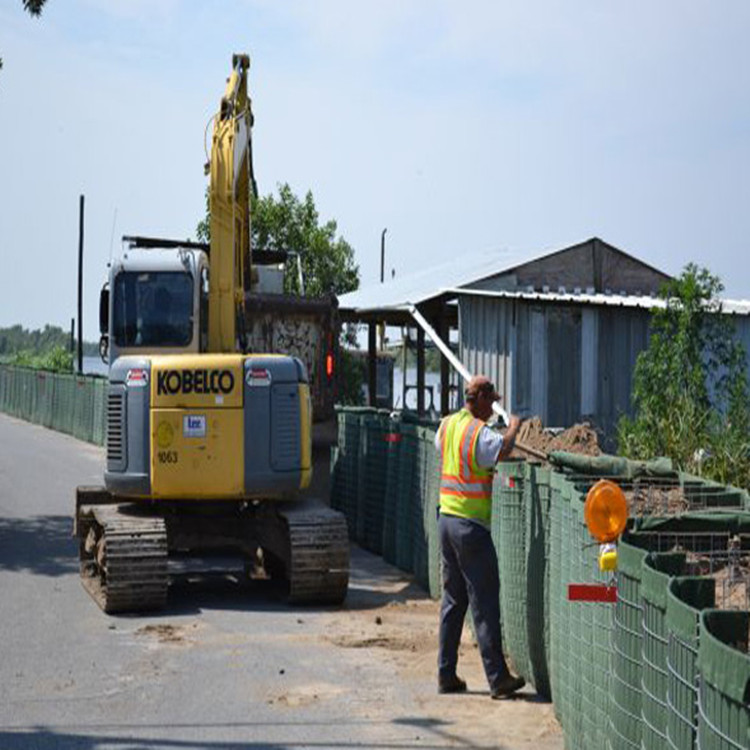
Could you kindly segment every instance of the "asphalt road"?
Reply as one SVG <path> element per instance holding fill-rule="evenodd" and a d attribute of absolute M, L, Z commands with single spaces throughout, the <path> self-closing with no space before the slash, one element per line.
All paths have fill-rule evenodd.
<path fill-rule="evenodd" d="M 436 605 L 399 572 L 368 553 L 353 549 L 351 592 L 343 609 L 290 609 L 265 583 L 220 579 L 173 586 L 166 611 L 150 617 L 108 617 L 100 611 L 78 581 L 76 541 L 71 536 L 75 486 L 101 483 L 103 450 L 0 413 L 0 750 L 172 750 L 262 748 L 428 748 L 457 747 L 558 750 L 564 746 L 549 704 L 539 703 L 529 690 L 518 701 L 493 702 L 487 696 L 475 650 L 467 646 L 462 657 L 463 672 L 474 690 L 459 698 L 435 695 Z"/>

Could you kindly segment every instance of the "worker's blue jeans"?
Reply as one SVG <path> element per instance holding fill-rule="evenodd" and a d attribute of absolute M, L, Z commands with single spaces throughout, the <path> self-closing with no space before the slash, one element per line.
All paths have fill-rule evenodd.
<path fill-rule="evenodd" d="M 499 603 L 499 578 L 497 557 L 489 530 L 479 522 L 440 513 L 438 522 L 442 561 L 443 594 L 440 621 L 438 666 L 439 678 L 448 679 L 456 674 L 459 645 L 465 617 L 470 604 L 476 637 L 489 687 L 494 688 L 508 672 L 502 648 Z"/>

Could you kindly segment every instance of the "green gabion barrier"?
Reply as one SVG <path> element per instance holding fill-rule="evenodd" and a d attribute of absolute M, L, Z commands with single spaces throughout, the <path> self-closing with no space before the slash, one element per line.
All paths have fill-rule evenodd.
<path fill-rule="evenodd" d="M 702 579 L 673 577 L 694 570 L 721 577 L 730 561 L 730 548 L 746 555 L 750 545 L 750 515 L 741 511 L 714 510 L 689 513 L 665 518 L 637 519 L 634 529 L 620 548 L 620 561 L 618 614 L 623 597 L 622 580 L 635 579 L 636 558 L 641 557 L 640 593 L 642 609 L 640 633 L 641 663 L 629 672 L 618 647 L 636 642 L 639 634 L 624 631 L 617 622 L 613 639 L 614 678 L 624 674 L 631 688 L 635 686 L 633 672 L 640 669 L 640 690 L 630 691 L 634 700 L 640 700 L 640 746 L 645 750 L 662 747 L 681 748 L 732 748 L 734 745 L 714 744 L 700 740 L 698 686 L 703 684 L 702 667 L 697 663 L 704 632 L 697 627 L 700 610 L 713 602 L 715 582 L 713 576 Z M 729 730 L 726 724 L 731 713 L 722 709 L 717 716 L 719 739 Z M 613 722 L 621 717 L 615 678 L 611 711 Z M 750 668 L 739 665 L 745 680 L 750 684 Z M 715 705 L 715 696 L 705 699 Z M 741 636 L 747 641 L 747 629 Z"/>
<path fill-rule="evenodd" d="M 50 372 L 10 366 L 0 366 L 0 410 L 11 415 L 73 436 L 82 440 L 100 445 L 105 444 L 106 426 L 106 379 L 96 376 L 85 376 Z"/>
<path fill-rule="evenodd" d="M 578 672 L 576 689 L 580 689 L 580 718 L 575 716 L 574 725 L 580 728 L 582 747 L 592 750 L 605 747 L 607 735 L 609 711 L 610 678 L 609 667 L 613 609 L 611 604 L 596 602 L 572 602 L 574 613 L 572 629 L 572 650 L 573 666 Z M 602 573 L 598 567 L 598 545 L 593 545 L 584 518 L 584 502 L 592 481 L 583 484 L 576 482 L 572 495 L 574 527 L 572 531 L 573 558 L 578 560 L 575 578 L 571 582 L 611 584 L 611 573 Z"/>
<path fill-rule="evenodd" d="M 666 613 L 669 577 L 682 574 L 685 562 L 685 553 L 648 554 L 643 563 L 641 586 L 643 612 L 642 627 L 643 636 L 642 649 L 642 749 L 647 750 L 663 750 L 667 739 L 667 725 L 669 709 L 667 697 L 668 692 L 669 674 L 667 666 L 669 641 Z"/>
<path fill-rule="evenodd" d="M 715 600 L 715 585 L 712 579 L 689 577 L 677 577 L 670 580 L 668 587 L 666 613 L 668 645 L 667 656 L 667 700 L 668 708 L 666 728 L 667 747 L 673 750 L 694 750 L 696 741 L 698 709 L 698 667 L 697 663 L 699 644 L 700 614 L 702 609 L 714 607 Z"/>
<path fill-rule="evenodd" d="M 637 477 L 629 463 L 619 459 L 611 464 L 626 473 L 608 476 L 639 502 L 645 498 L 651 503 L 645 511 L 633 500 L 638 511 L 619 546 L 618 603 L 568 602 L 569 583 L 613 583 L 613 574 L 598 571 L 598 546 L 592 542 L 584 522 L 583 506 L 587 491 L 600 476 L 601 465 L 592 462 L 587 474 L 580 468 L 549 468 L 523 462 L 500 463 L 493 487 L 491 532 L 498 554 L 501 581 L 500 600 L 505 649 L 514 666 L 543 695 L 552 695 L 568 750 L 649 750 L 653 748 L 703 750 L 749 748 L 746 724 L 749 696 L 740 695 L 738 684 L 750 685 L 746 646 L 736 636 L 748 622 L 733 617 L 734 642 L 725 635 L 730 631 L 710 620 L 699 627 L 702 611 L 714 603 L 714 579 L 686 576 L 713 556 L 721 570 L 727 559 L 728 541 L 741 537 L 742 551 L 750 550 L 750 516 L 737 509 L 746 503 L 746 492 L 663 471 Z M 409 572 L 436 597 L 441 593 L 436 507 L 439 495 L 439 458 L 434 446 L 434 425 L 419 425 L 407 419 L 389 419 L 379 425 L 369 416 L 360 428 L 375 432 L 385 445 L 384 490 L 382 494 L 382 554 Z M 706 649 L 723 652 L 725 646 L 733 657 L 734 676 L 727 682 L 697 658 Z M 659 517 L 680 492 L 685 497 L 687 512 Z M 708 631 L 720 645 L 704 646 Z M 370 482 L 358 475 L 358 485 L 364 493 Z M 364 513 L 367 519 L 378 513 L 366 503 Z M 353 505 L 361 514 L 362 501 Z M 706 656 L 712 665 L 719 658 Z"/>
<path fill-rule="evenodd" d="M 733 611 L 703 610 L 700 620 L 700 641 L 698 657 L 698 665 L 700 672 L 700 684 L 698 704 L 698 747 L 702 750 L 747 750 L 750 746 L 750 657 L 748 653 L 748 631 L 750 627 L 750 611 Z"/>
<path fill-rule="evenodd" d="M 396 513 L 398 505 L 401 456 L 401 422 L 394 419 L 389 421 L 389 431 L 386 437 L 387 453 L 386 476 L 386 485 L 384 501 L 383 542 L 383 556 L 386 561 L 394 564 L 396 563 L 397 531 L 398 521 Z"/>
<path fill-rule="evenodd" d="M 499 485 L 499 535 L 498 560 L 501 577 L 500 600 L 505 653 L 519 674 L 530 680 L 532 673 L 528 637 L 527 613 L 526 514 L 524 499 L 524 490 L 526 483 L 526 464 L 522 461 L 500 463 L 494 482 Z"/>
<path fill-rule="evenodd" d="M 360 458 L 360 448 L 359 444 L 360 430 L 359 418 L 356 410 L 337 407 L 338 441 L 335 457 L 331 487 L 331 506 L 344 514 L 347 520 L 350 536 L 355 537 L 357 526 L 357 495 L 359 490 L 358 477 Z"/>
<path fill-rule="evenodd" d="M 578 747 L 587 748 L 586 739 L 591 736 L 591 723 L 594 719 L 594 710 L 588 694 L 592 680 L 591 673 L 592 637 L 591 610 L 590 605 L 572 601 L 569 615 L 569 655 L 570 661 L 568 689 L 571 691 L 569 725 L 571 738 L 578 738 Z M 584 496 L 580 487 L 573 484 L 569 491 L 569 513 L 566 531 L 568 539 L 567 555 L 569 556 L 567 583 L 591 582 L 593 570 L 587 569 L 584 558 L 585 546 L 590 544 L 588 532 L 584 531 L 583 508 Z"/>
<path fill-rule="evenodd" d="M 396 508 L 396 524 L 395 535 L 396 539 L 395 560 L 396 565 L 403 570 L 410 573 L 414 572 L 414 535 L 415 517 L 414 506 L 415 500 L 414 496 L 415 476 L 419 467 L 419 445 L 417 425 L 402 421 L 400 433 L 401 437 Z"/>
<path fill-rule="evenodd" d="M 435 429 L 430 429 L 425 432 L 425 451 L 426 456 L 425 473 L 425 486 L 423 502 L 423 528 L 427 539 L 428 591 L 433 598 L 439 598 L 442 593 L 442 581 L 440 561 L 440 548 L 438 532 L 438 512 L 440 488 L 440 475 L 441 469 L 438 451 L 434 447 Z"/>
<path fill-rule="evenodd" d="M 361 518 L 358 537 L 365 548 L 377 554 L 382 554 L 383 550 L 384 511 L 387 474 L 388 445 L 386 441 L 390 428 L 390 421 L 387 411 L 363 415 L 360 419 L 362 453 L 359 483 L 360 492 L 363 499 Z"/>
<path fill-rule="evenodd" d="M 551 693 L 548 660 L 550 634 L 549 625 L 549 562 L 550 550 L 549 527 L 550 503 L 550 470 L 527 462 L 524 477 L 524 496 L 526 523 L 526 579 L 527 633 L 530 680 L 539 695 L 549 700 Z"/>
<path fill-rule="evenodd" d="M 569 680 L 568 673 L 567 645 L 569 610 L 569 604 L 564 587 L 566 580 L 563 573 L 563 546 L 566 541 L 563 518 L 567 516 L 568 510 L 565 506 L 567 501 L 563 493 L 569 486 L 563 474 L 552 471 L 550 478 L 550 523 L 549 602 L 550 636 L 549 666 L 551 675 L 551 692 L 557 719 L 561 721 L 567 712 L 568 691 L 563 688 Z"/>
<path fill-rule="evenodd" d="M 431 427 L 419 426 L 417 430 L 417 460 L 413 480 L 412 515 L 413 543 L 413 568 L 416 579 L 423 588 L 430 590 L 430 515 L 434 516 L 438 498 L 430 496 L 435 487 L 434 475 L 439 469 L 435 460 L 436 450 L 434 446 L 435 430 Z"/>
<path fill-rule="evenodd" d="M 641 715 L 642 693 L 641 688 L 642 656 L 642 609 L 640 589 L 642 564 L 648 551 L 632 545 L 626 538 L 620 545 L 617 581 L 618 585 L 618 600 L 616 605 L 612 643 L 612 695 L 610 711 L 610 733 L 609 742 L 611 750 L 640 750 L 642 723 Z"/>

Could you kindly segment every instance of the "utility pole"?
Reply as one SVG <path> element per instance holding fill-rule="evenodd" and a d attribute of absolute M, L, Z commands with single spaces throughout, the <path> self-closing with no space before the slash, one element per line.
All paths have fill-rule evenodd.
<path fill-rule="evenodd" d="M 77 370 L 80 375 L 83 371 L 83 340 L 82 327 L 83 265 L 84 222 L 84 195 L 80 195 L 79 214 L 79 242 L 78 265 L 78 331 Z"/>
<path fill-rule="evenodd" d="M 383 228 L 381 235 L 381 284 L 384 283 L 385 267 L 385 236 L 388 228 Z M 385 342 L 385 323 L 379 324 L 380 340 L 380 349 L 383 350 Z"/>
<path fill-rule="evenodd" d="M 381 276 L 380 280 L 382 284 L 384 281 L 385 255 L 385 236 L 387 232 L 387 228 L 383 228 L 381 235 Z"/>

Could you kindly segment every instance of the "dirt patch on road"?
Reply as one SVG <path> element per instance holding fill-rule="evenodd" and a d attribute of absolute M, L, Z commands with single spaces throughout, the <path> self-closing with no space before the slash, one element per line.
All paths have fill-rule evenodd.
<path fill-rule="evenodd" d="M 345 631 L 330 634 L 325 637 L 331 644 L 344 648 L 376 648 L 396 652 L 408 652 L 413 654 L 435 651 L 435 603 L 430 600 L 409 602 L 391 602 L 381 608 L 378 612 L 352 613 L 352 618 L 345 624 Z"/>
<path fill-rule="evenodd" d="M 168 624 L 160 624 L 156 625 L 147 625 L 140 628 L 135 632 L 137 636 L 156 638 L 160 643 L 181 644 L 186 642 L 185 634 L 181 627 Z"/>
<path fill-rule="evenodd" d="M 326 683 L 313 683 L 298 686 L 272 696 L 266 701 L 268 705 L 272 705 L 282 708 L 296 708 L 310 706 L 319 702 L 336 698 L 343 692 L 343 688 L 339 686 Z"/>
<path fill-rule="evenodd" d="M 356 609 L 363 593 L 352 589 L 346 610 L 326 616 L 324 640 L 342 649 L 342 658 L 357 658 L 367 665 L 373 658 L 393 676 L 388 683 L 370 682 L 367 687 L 366 718 L 372 721 L 387 719 L 395 724 L 413 725 L 421 740 L 433 739 L 436 746 L 501 747 L 511 749 L 558 750 L 563 744 L 559 725 L 555 719 L 552 704 L 541 702 L 529 686 L 511 700 L 492 702 L 477 648 L 468 625 L 464 628 L 459 654 L 458 672 L 468 682 L 468 692 L 462 695 L 443 696 L 437 693 L 437 652 L 440 603 L 424 595 L 412 594 L 404 596 L 393 589 L 394 599 L 363 609 Z M 405 575 L 402 580 L 405 590 L 413 591 Z M 414 705 L 419 706 L 418 721 L 414 717 Z"/>

